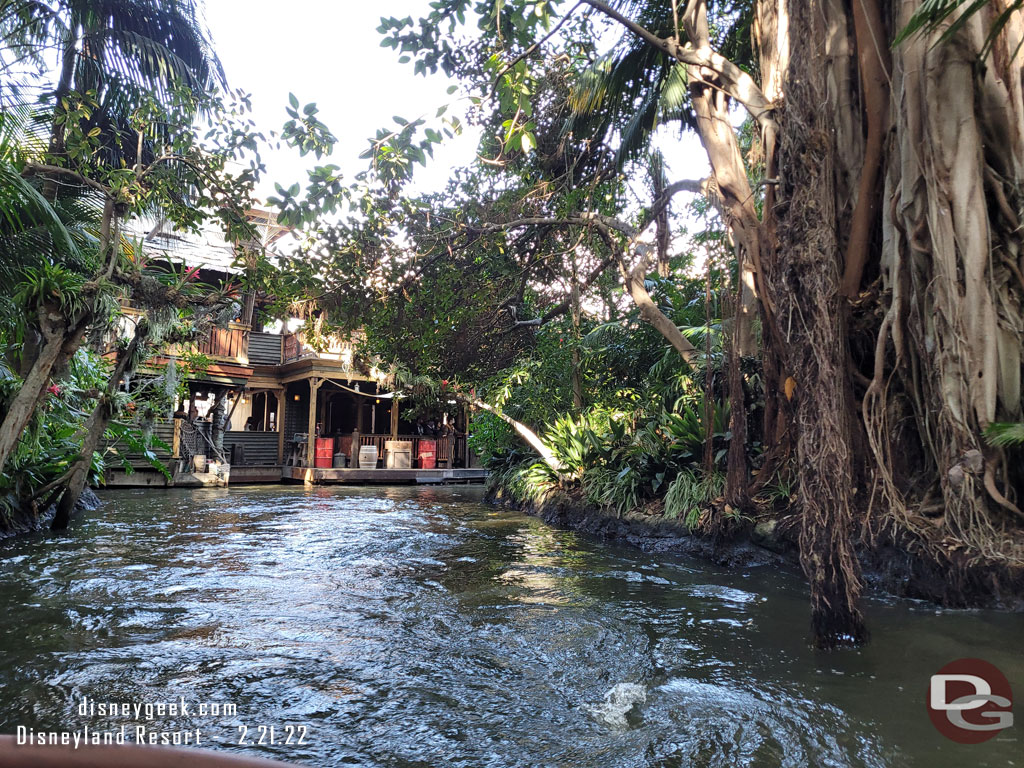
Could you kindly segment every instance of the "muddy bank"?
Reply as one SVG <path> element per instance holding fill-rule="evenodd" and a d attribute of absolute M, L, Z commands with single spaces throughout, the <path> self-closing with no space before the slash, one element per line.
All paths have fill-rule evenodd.
<path fill-rule="evenodd" d="M 597 507 L 567 492 L 553 493 L 543 503 L 519 502 L 498 490 L 489 492 L 486 499 L 491 503 L 519 510 L 538 517 L 553 526 L 579 531 L 599 538 L 624 542 L 648 552 L 672 552 L 700 558 L 718 565 L 739 568 L 773 565 L 788 565 L 799 569 L 795 535 L 784 522 L 774 520 L 756 524 L 741 524 L 727 534 L 709 535 L 691 532 L 681 521 L 639 511 L 632 511 L 619 515 Z"/>
<path fill-rule="evenodd" d="M 34 513 L 28 510 L 22 509 L 0 519 L 0 539 L 22 534 L 35 532 L 49 527 L 55 513 L 55 506 L 51 505 L 48 509 Z M 87 487 L 82 493 L 72 513 L 72 519 L 81 513 L 99 508 L 101 502 L 97 495 Z M 15 504 L 12 498 L 12 506 Z"/>
<path fill-rule="evenodd" d="M 797 515 L 738 522 L 725 532 L 709 534 L 691 532 L 681 521 L 637 510 L 620 515 L 594 506 L 568 492 L 554 493 L 541 503 L 516 501 L 500 490 L 488 492 L 487 501 L 533 515 L 556 527 L 574 530 L 604 539 L 624 542 L 649 552 L 671 552 L 696 557 L 717 565 L 734 568 L 768 566 L 785 567 L 800 571 L 798 543 L 799 525 Z M 894 545 L 868 547 L 862 544 L 858 549 L 863 581 L 868 590 L 891 596 L 927 601 L 947 608 L 991 608 L 1024 612 L 1024 578 L 1021 573 L 998 567 L 950 561 L 945 563 L 917 556 Z"/>

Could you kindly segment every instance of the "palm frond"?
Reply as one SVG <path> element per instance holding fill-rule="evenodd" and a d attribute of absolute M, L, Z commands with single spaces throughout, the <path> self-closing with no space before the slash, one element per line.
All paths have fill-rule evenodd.
<path fill-rule="evenodd" d="M 899 45 L 914 35 L 935 33 L 944 25 L 949 24 L 939 37 L 935 44 L 942 44 L 948 42 L 960 32 L 977 13 L 989 6 L 989 0 L 924 0 L 906 25 L 897 35 L 893 45 Z M 1024 9 L 1024 0 L 1015 0 L 999 13 L 989 24 L 989 28 L 979 56 L 983 60 L 991 50 L 996 39 L 1010 21 L 1014 15 Z M 1014 56 L 1021 49 L 1019 44 Z"/>
<path fill-rule="evenodd" d="M 986 438 L 990 444 L 999 447 L 1024 446 L 1024 423 L 991 423 L 985 431 Z"/>

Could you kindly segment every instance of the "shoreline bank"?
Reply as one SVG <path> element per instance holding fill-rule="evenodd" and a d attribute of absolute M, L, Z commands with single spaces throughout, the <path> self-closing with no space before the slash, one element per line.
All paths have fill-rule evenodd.
<path fill-rule="evenodd" d="M 604 540 L 622 542 L 649 552 L 668 552 L 689 556 L 728 568 L 743 568 L 773 566 L 792 568 L 803 578 L 798 547 L 799 519 L 796 513 L 737 524 L 726 534 L 712 535 L 690 530 L 682 521 L 635 510 L 619 515 L 595 506 L 565 491 L 554 492 L 541 502 L 515 500 L 500 490 L 490 489 L 485 496 L 487 502 L 534 516 L 555 527 L 577 531 Z M 865 592 L 887 597 L 923 601 L 948 609 L 988 609 L 1024 613 L 1024 577 L 1007 569 L 985 564 L 958 564 L 946 567 L 889 544 L 870 547 L 859 541 L 857 550 Z"/>

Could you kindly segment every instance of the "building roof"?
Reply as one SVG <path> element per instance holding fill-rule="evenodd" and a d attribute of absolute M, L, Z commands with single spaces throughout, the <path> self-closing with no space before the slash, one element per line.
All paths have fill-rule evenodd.
<path fill-rule="evenodd" d="M 172 224 L 165 219 L 136 220 L 128 228 L 128 234 L 141 241 L 144 252 L 151 256 L 166 258 L 172 262 L 232 274 L 242 272 L 241 268 L 234 266 L 235 252 L 234 246 L 226 241 L 222 229 L 214 222 L 209 222 L 197 233 L 175 230 Z M 247 212 L 247 217 L 256 227 L 259 234 L 257 244 L 267 249 L 268 255 L 273 261 L 277 261 L 277 253 L 272 247 L 292 230 L 278 224 L 276 214 L 266 210 L 252 209 Z"/>

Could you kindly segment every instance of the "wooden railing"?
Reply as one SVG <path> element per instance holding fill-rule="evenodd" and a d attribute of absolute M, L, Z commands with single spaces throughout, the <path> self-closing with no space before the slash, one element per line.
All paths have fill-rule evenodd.
<path fill-rule="evenodd" d="M 209 336 L 193 345 L 193 350 L 214 360 L 225 362 L 232 362 L 244 365 L 248 365 L 248 348 L 249 326 L 237 323 L 230 323 L 227 328 L 213 328 Z"/>
<path fill-rule="evenodd" d="M 318 349 L 306 342 L 303 333 L 299 332 L 284 335 L 283 344 L 282 363 L 286 363 L 301 359 L 312 358 L 337 361 L 342 363 L 344 367 L 348 368 L 352 366 L 355 359 L 355 342 L 351 339 L 343 339 L 336 337 L 329 338 L 324 346 Z"/>
<path fill-rule="evenodd" d="M 180 356 L 182 352 L 199 353 L 217 362 L 228 362 L 243 365 L 248 365 L 248 346 L 250 329 L 248 325 L 232 322 L 225 328 L 214 327 L 208 336 L 188 345 L 170 345 L 161 353 L 170 356 Z M 135 326 L 145 313 L 134 307 L 125 306 L 121 308 L 122 319 L 119 327 L 107 340 L 106 351 L 112 351 L 118 337 L 126 337 L 134 333 Z"/>
<path fill-rule="evenodd" d="M 451 468 L 457 464 L 468 467 L 468 456 L 465 436 L 433 437 L 422 435 L 398 435 L 397 440 L 412 443 L 412 456 L 414 464 L 419 455 L 419 445 L 422 440 L 434 441 L 436 445 L 435 452 L 437 467 L 442 468 Z M 390 434 L 361 434 L 359 439 L 360 445 L 372 445 L 377 447 L 378 455 L 383 462 L 385 443 L 393 439 Z"/>
<path fill-rule="evenodd" d="M 427 440 L 435 442 L 435 459 L 437 468 L 470 467 L 473 463 L 473 458 L 465 435 L 445 437 L 434 437 L 418 435 L 398 435 L 397 440 L 412 443 L 412 454 L 413 466 L 417 467 L 417 460 L 421 441 Z M 393 439 L 390 434 L 359 434 L 359 446 L 376 446 L 379 466 L 385 466 L 385 443 Z M 358 450 L 353 450 L 351 433 L 343 436 L 336 436 L 333 451 L 348 455 L 349 467 L 354 467 L 357 460 Z M 305 434 L 301 433 L 293 437 L 289 442 L 288 454 L 296 457 L 298 462 L 297 466 L 305 466 Z"/>

